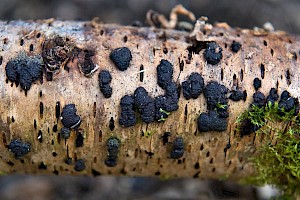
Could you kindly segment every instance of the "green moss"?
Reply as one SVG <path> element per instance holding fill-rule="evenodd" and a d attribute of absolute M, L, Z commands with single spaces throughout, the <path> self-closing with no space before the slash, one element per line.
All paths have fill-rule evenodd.
<path fill-rule="evenodd" d="M 255 177 L 251 177 L 246 181 L 249 183 L 259 185 L 269 184 L 273 185 L 282 191 L 283 191 L 285 200 L 286 199 L 300 194 L 300 129 L 299 116 L 295 116 L 295 108 L 288 112 L 286 112 L 282 109 L 280 109 L 276 101 L 273 105 L 270 101 L 266 106 L 260 108 L 254 105 L 251 106 L 249 110 L 245 111 L 237 120 L 238 130 L 245 120 L 250 120 L 252 124 L 253 124 L 261 128 L 255 134 L 262 134 L 264 139 L 260 146 L 258 147 L 255 155 L 248 160 L 255 165 L 257 173 Z"/>
<path fill-rule="evenodd" d="M 171 113 L 164 110 L 165 109 L 160 108 L 159 112 L 160 111 L 162 113 L 166 114 L 168 117 L 170 114 Z M 158 119 L 159 122 L 164 121 L 167 119 L 165 118 L 164 117 L 162 114 L 160 119 Z"/>

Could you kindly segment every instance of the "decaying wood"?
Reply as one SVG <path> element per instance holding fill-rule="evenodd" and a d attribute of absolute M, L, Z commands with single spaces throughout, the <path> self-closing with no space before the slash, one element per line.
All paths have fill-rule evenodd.
<path fill-rule="evenodd" d="M 265 32 L 258 34 L 257 30 L 232 29 L 228 25 L 218 24 L 206 30 L 195 30 L 192 38 L 188 32 L 144 27 L 140 28 L 90 22 L 49 21 L 34 22 L 15 21 L 9 22 L 0 22 L 1 47 L 0 102 L 1 119 L 0 124 L 1 133 L 0 150 L 0 171 L 5 174 L 16 173 L 93 174 L 126 174 L 132 176 L 190 177 L 215 178 L 226 177 L 233 180 L 244 178 L 254 174 L 253 165 L 246 160 L 254 154 L 260 139 L 253 134 L 241 138 L 235 130 L 237 117 L 251 104 L 254 91 L 253 79 L 257 77 L 263 81 L 261 91 L 267 96 L 271 87 L 278 87 L 278 94 L 287 89 L 294 97 L 299 98 L 299 58 L 300 38 L 281 32 Z M 125 128 L 119 125 L 120 107 L 120 99 L 127 94 L 132 94 L 138 86 L 143 86 L 153 98 L 164 93 L 157 83 L 156 67 L 163 58 L 174 65 L 173 81 L 180 85 L 192 72 L 199 72 L 207 83 L 213 79 L 231 89 L 247 90 L 247 101 L 229 102 L 229 114 L 227 132 L 197 132 L 197 118 L 201 112 L 206 112 L 206 101 L 202 93 L 198 99 L 185 100 L 181 94 L 179 101 L 179 109 L 171 114 L 164 122 L 155 122 L 148 124 L 139 121 L 134 127 Z M 67 38 L 71 48 L 87 49 L 94 52 L 93 61 L 99 69 L 90 77 L 84 76 L 78 68 L 78 58 L 70 56 L 67 62 L 62 61 L 68 70 L 62 69 L 53 74 L 52 81 L 47 81 L 45 75 L 33 84 L 27 94 L 19 87 L 7 80 L 5 69 L 7 62 L 21 54 L 32 56 L 41 55 L 44 42 L 55 37 Z M 82 122 L 79 130 L 84 138 L 82 147 L 75 147 L 76 133 L 72 130 L 70 138 L 64 141 L 58 134 L 63 126 L 60 119 L 56 117 L 56 102 L 60 103 L 60 113 L 64 105 L 72 103 L 76 105 L 77 114 L 81 116 Z M 119 47 L 129 47 L 133 56 L 128 69 L 120 72 L 109 58 L 110 51 Z M 207 64 L 203 56 L 204 49 L 199 47 L 209 41 L 214 41 L 223 48 L 223 58 L 218 65 Z M 107 154 L 106 141 L 112 136 L 118 137 L 121 143 L 117 165 L 110 168 L 104 164 Z M 163 145 L 162 136 L 166 132 L 170 132 L 169 143 L 178 135 L 184 139 L 185 149 L 184 156 L 179 159 L 170 159 L 171 143 Z M 98 74 L 101 69 L 110 70 L 112 77 L 111 86 L 113 90 L 111 98 L 104 98 L 99 88 Z M 31 149 L 29 153 L 20 158 L 15 158 L 13 153 L 9 151 L 7 146 L 14 138 L 30 143 Z M 85 162 L 86 167 L 81 173 L 74 170 L 74 162 L 81 159 Z M 233 41 L 241 42 L 242 46 L 241 50 L 234 54 L 229 48 Z M 140 81 L 140 65 L 144 65 L 144 80 Z M 265 67 L 264 78 L 261 77 L 261 64 Z M 72 164 L 65 164 L 66 158 L 72 158 Z M 191 50 L 193 45 L 198 48 L 199 52 Z M 231 147 L 224 152 L 230 141 Z M 114 128 L 109 126 L 113 123 Z"/>

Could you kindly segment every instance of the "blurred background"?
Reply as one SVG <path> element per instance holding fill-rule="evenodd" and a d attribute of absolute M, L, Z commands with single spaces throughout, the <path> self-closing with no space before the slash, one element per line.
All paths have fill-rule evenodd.
<path fill-rule="evenodd" d="M 271 22 L 275 28 L 296 34 L 300 33 L 300 0 L 249 0 L 245 1 L 239 0 L 63 0 L 0 0 L 0 20 L 17 20 L 17 19 L 28 20 L 54 18 L 65 20 L 90 20 L 98 16 L 103 23 L 117 23 L 126 25 L 130 25 L 135 21 L 139 21 L 144 24 L 145 20 L 146 12 L 150 9 L 157 11 L 168 16 L 171 8 L 180 3 L 193 12 L 198 17 L 203 16 L 209 16 L 209 23 L 226 21 L 233 27 L 253 28 L 255 26 L 262 27 L 265 22 Z M 248 186 L 243 186 L 233 183 L 213 180 L 179 179 L 164 181 L 157 178 L 138 178 L 116 177 L 103 176 L 94 178 L 92 177 L 67 177 L 14 175 L 0 177 L 0 199 L 7 200 L 13 199 L 32 200 L 48 199 L 63 200 L 90 199 L 88 200 L 105 199 L 225 199 L 243 199 L 247 200 L 254 199 L 269 199 L 271 194 L 275 195 L 278 194 L 269 187 L 259 188 Z"/>

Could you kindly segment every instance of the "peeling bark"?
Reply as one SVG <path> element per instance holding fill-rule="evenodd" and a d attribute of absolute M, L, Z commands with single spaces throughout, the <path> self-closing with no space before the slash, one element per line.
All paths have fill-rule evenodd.
<path fill-rule="evenodd" d="M 253 84 L 255 78 L 261 79 L 262 87 L 258 90 L 267 96 L 272 87 L 277 88 L 279 94 L 286 89 L 294 97 L 299 98 L 299 62 L 300 38 L 283 32 L 268 32 L 260 35 L 251 30 L 235 29 L 219 24 L 204 32 L 194 31 L 192 38 L 188 32 L 144 27 L 139 28 L 109 24 L 98 24 L 94 22 L 42 21 L 33 22 L 13 21 L 11 22 L 1 22 L 1 61 L 0 86 L 1 90 L 0 109 L 1 113 L 0 128 L 1 135 L 0 148 L 0 171 L 5 174 L 16 173 L 38 173 L 103 175 L 107 174 L 137 176 L 187 177 L 243 179 L 256 173 L 252 165 L 247 159 L 254 154 L 262 139 L 252 134 L 241 138 L 236 129 L 236 119 L 253 101 L 252 95 L 255 91 Z M 207 112 L 207 104 L 203 93 L 196 99 L 185 100 L 181 91 L 177 111 L 172 112 L 165 121 L 146 124 L 139 119 L 135 126 L 124 128 L 119 123 L 121 98 L 125 95 L 132 95 L 137 87 L 143 86 L 152 98 L 165 94 L 163 89 L 158 86 L 156 70 L 162 59 L 168 60 L 174 67 L 173 81 L 178 85 L 187 79 L 192 72 L 199 72 L 204 79 L 205 84 L 215 81 L 226 86 L 230 91 L 238 89 L 247 93 L 245 101 L 228 101 L 228 107 L 227 130 L 220 132 L 200 132 L 197 127 L 197 120 L 201 112 Z M 43 67 L 43 77 L 33 83 L 27 92 L 7 79 L 5 67 L 9 61 L 21 55 L 32 57 L 42 55 L 44 41 L 61 37 L 64 43 L 51 54 L 55 54 L 59 69 L 49 60 L 41 63 L 50 65 Z M 58 134 L 63 126 L 60 117 L 63 107 L 68 104 L 75 104 L 81 123 L 78 130 L 71 129 L 70 137 L 65 140 Z M 126 47 L 130 49 L 132 56 L 128 70 L 120 71 L 108 57 L 115 48 Z M 204 57 L 205 45 L 211 41 L 216 42 L 222 49 L 222 60 L 214 65 L 207 63 Z M 108 70 L 113 78 L 109 84 L 112 89 L 111 98 L 105 98 L 99 89 L 98 74 L 101 70 Z M 30 152 L 24 156 L 16 158 L 12 152 L 8 150 L 8 146 L 15 138 L 30 144 Z M 113 157 L 115 152 L 115 146 L 107 147 L 107 140 L 113 137 L 119 140 L 117 164 L 111 168 L 105 164 L 108 156 Z M 174 149 L 172 143 L 178 136 L 184 140 L 184 155 L 178 159 L 172 159 L 170 154 Z M 239 51 L 233 53 L 231 45 L 235 41 L 242 45 Z"/>

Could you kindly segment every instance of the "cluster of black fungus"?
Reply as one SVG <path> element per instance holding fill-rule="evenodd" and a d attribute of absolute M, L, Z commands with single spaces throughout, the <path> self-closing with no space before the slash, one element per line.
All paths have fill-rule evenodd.
<path fill-rule="evenodd" d="M 198 73 L 196 72 L 192 72 L 187 81 L 182 82 L 182 84 L 183 96 L 188 100 L 191 98 L 195 99 L 199 97 L 199 96 L 202 92 L 204 87 L 204 80 L 202 76 Z"/>
<path fill-rule="evenodd" d="M 178 159 L 182 157 L 184 153 L 184 142 L 182 137 L 176 137 L 173 142 L 172 149 L 170 153 L 170 157 L 174 159 Z"/>
<path fill-rule="evenodd" d="M 266 101 L 265 95 L 262 93 L 258 91 L 254 93 L 253 96 L 253 102 L 252 104 L 261 108 L 262 107 L 265 105 Z"/>
<path fill-rule="evenodd" d="M 283 91 L 280 97 L 280 100 L 278 105 L 279 107 L 279 109 L 283 109 L 285 111 L 283 112 L 288 112 L 292 110 L 296 105 L 297 103 L 298 105 L 298 101 L 295 98 L 291 97 L 289 92 L 287 91 Z"/>
<path fill-rule="evenodd" d="M 107 143 L 107 147 L 108 155 L 106 161 L 105 159 L 105 164 L 109 167 L 113 167 L 117 165 L 117 161 L 119 150 L 120 145 L 120 141 L 116 138 L 114 137 L 112 137 L 108 139 Z"/>
<path fill-rule="evenodd" d="M 200 132 L 217 131 L 222 132 L 220 131 L 225 131 L 227 127 L 227 122 L 226 118 L 220 118 L 217 112 L 213 110 L 211 110 L 207 113 L 201 113 L 198 119 L 198 128 Z"/>
<path fill-rule="evenodd" d="M 30 57 L 23 55 L 25 56 L 20 56 L 14 59 L 10 60 L 7 64 L 5 68 L 6 72 L 6 75 L 9 81 L 13 82 L 17 84 L 20 83 L 21 88 L 26 91 L 30 89 L 33 82 L 39 79 L 42 74 L 42 69 L 41 62 L 39 57 Z"/>
<path fill-rule="evenodd" d="M 81 117 L 76 114 L 77 110 L 75 107 L 75 104 L 68 104 L 66 105 L 65 105 L 62 111 L 61 116 L 61 121 L 64 126 L 64 127 L 71 128 L 75 128 L 79 127 L 79 126 L 81 122 Z"/>
<path fill-rule="evenodd" d="M 261 128 L 261 126 L 255 125 L 252 123 L 250 119 L 246 119 L 241 123 L 240 128 L 240 136 L 242 137 L 247 135 L 251 135 L 249 134 L 253 133 Z"/>
<path fill-rule="evenodd" d="M 115 49 L 110 53 L 110 58 L 117 67 L 119 70 L 124 71 L 129 67 L 130 62 L 132 59 L 131 51 L 126 47 L 123 47 Z"/>
<path fill-rule="evenodd" d="M 164 89 L 166 89 L 166 86 L 170 84 L 172 82 L 173 76 L 173 66 L 169 61 L 162 59 L 160 63 L 157 67 L 157 82 L 160 87 Z"/>
<path fill-rule="evenodd" d="M 121 103 L 120 101 L 121 109 L 121 115 L 119 119 L 119 124 L 125 127 L 127 127 L 134 126 L 136 122 L 136 118 L 134 110 L 134 101 L 133 97 L 129 95 L 125 95 L 125 96 L 121 98 Z"/>
<path fill-rule="evenodd" d="M 206 44 L 206 48 L 204 54 L 205 60 L 206 58 L 207 63 L 214 65 L 218 64 L 222 58 L 222 48 L 219 46 L 218 46 L 216 42 L 211 42 Z"/>
<path fill-rule="evenodd" d="M 217 110 L 217 112 L 221 118 L 227 118 L 229 115 L 227 109 L 228 111 L 228 98 L 227 96 L 228 90 L 225 86 L 220 84 L 215 81 L 212 81 L 208 83 L 204 90 L 204 95 L 205 97 L 207 102 L 207 106 L 208 110 Z"/>
<path fill-rule="evenodd" d="M 230 95 L 229 98 L 230 99 L 233 101 L 237 101 L 244 100 L 245 102 L 247 95 L 246 91 L 243 92 L 239 90 L 232 90 Z"/>
<path fill-rule="evenodd" d="M 154 121 L 155 119 L 155 103 L 153 98 L 149 96 L 147 91 L 143 87 L 139 87 L 135 90 L 134 95 L 134 108 L 141 114 L 140 116 L 143 122 L 150 123 Z"/>
<path fill-rule="evenodd" d="M 85 163 L 83 159 L 80 159 L 76 161 L 74 166 L 74 170 L 77 171 L 83 171 L 86 167 Z"/>
<path fill-rule="evenodd" d="M 276 89 L 275 88 L 271 88 L 271 89 L 268 96 L 267 97 L 267 102 L 270 102 L 273 106 L 274 104 L 277 100 L 278 100 L 279 96 Z"/>
<path fill-rule="evenodd" d="M 77 64 L 79 69 L 84 76 L 88 77 L 92 76 L 97 69 L 98 69 L 96 65 L 94 63 L 92 58 L 95 54 L 95 52 L 91 50 L 84 50 L 77 48 L 76 47 L 76 51 L 78 60 Z M 74 53 L 74 50 L 73 51 Z"/>
<path fill-rule="evenodd" d="M 14 152 L 14 156 L 17 158 L 21 157 L 27 154 L 28 152 L 29 154 L 30 148 L 30 144 L 28 143 L 22 142 L 21 140 L 15 139 L 13 140 L 12 140 L 8 146 L 8 148 L 13 154 Z"/>
<path fill-rule="evenodd" d="M 261 87 L 261 80 L 259 78 L 255 78 L 253 82 L 253 85 L 256 91 Z"/>
<path fill-rule="evenodd" d="M 112 94 L 112 89 L 110 85 L 109 85 L 112 79 L 112 77 L 109 71 L 105 70 L 103 70 L 99 73 L 98 78 L 100 90 L 103 94 L 105 98 L 110 98 Z"/>
<path fill-rule="evenodd" d="M 230 47 L 231 51 L 235 53 L 237 53 L 240 49 L 242 45 L 238 42 L 234 41 L 233 41 Z"/>

